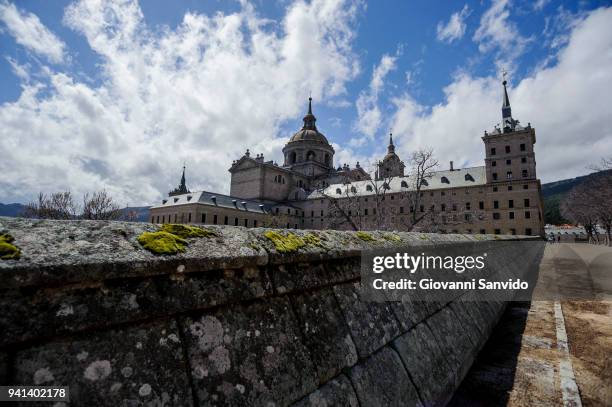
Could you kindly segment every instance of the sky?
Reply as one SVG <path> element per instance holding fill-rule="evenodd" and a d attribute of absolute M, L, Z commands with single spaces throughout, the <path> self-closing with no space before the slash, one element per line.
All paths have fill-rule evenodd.
<path fill-rule="evenodd" d="M 229 166 L 247 150 L 283 164 L 281 148 L 300 127 L 311 94 L 318 128 L 335 147 L 334 165 L 359 163 L 368 169 L 385 153 L 389 132 L 393 133 L 397 153 L 406 160 L 414 150 L 431 147 L 443 170 L 452 159 L 457 167 L 484 165 L 482 134 L 501 122 L 502 72 L 506 70 L 513 117 L 536 128 L 537 174 L 543 183 L 590 173 L 589 167 L 612 154 L 612 3 L 608 1 L 501 0 L 479 1 L 245 0 L 238 1 L 86 0 L 74 1 L 0 0 L 0 202 L 28 202 L 40 193 L 70 190 L 77 195 L 105 189 L 122 205 L 138 206 L 157 203 L 178 184 L 184 163 L 189 189 L 229 193 Z"/>

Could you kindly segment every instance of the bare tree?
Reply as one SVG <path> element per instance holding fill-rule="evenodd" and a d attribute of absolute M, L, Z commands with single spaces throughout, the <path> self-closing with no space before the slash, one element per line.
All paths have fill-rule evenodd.
<path fill-rule="evenodd" d="M 121 212 L 118 204 L 115 203 L 110 195 L 104 190 L 99 192 L 94 192 L 91 196 L 87 192 L 83 198 L 83 211 L 81 216 L 83 219 L 98 220 L 118 220 L 121 216 Z"/>
<path fill-rule="evenodd" d="M 43 219 L 61 219 L 63 220 L 76 218 L 77 209 L 70 191 L 53 193 L 49 196 L 39 192 L 38 200 L 27 203 L 23 212 L 23 217 Z"/>

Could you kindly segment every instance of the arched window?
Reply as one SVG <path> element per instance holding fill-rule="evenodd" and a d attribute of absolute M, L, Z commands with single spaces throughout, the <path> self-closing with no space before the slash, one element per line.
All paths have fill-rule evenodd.
<path fill-rule="evenodd" d="M 404 188 L 408 188 L 408 185 L 406 181 L 402 181 L 401 183 L 401 187 Z"/>
<path fill-rule="evenodd" d="M 468 181 L 472 181 L 473 183 L 474 179 L 471 175 L 472 174 L 467 173 L 465 176 L 465 180 Z"/>
<path fill-rule="evenodd" d="M 293 164 L 296 163 L 296 152 L 291 152 L 289 155 L 289 164 Z"/>
<path fill-rule="evenodd" d="M 441 182 L 443 183 L 450 184 L 450 182 L 447 177 L 443 176 L 442 178 L 441 176 Z"/>
<path fill-rule="evenodd" d="M 357 193 L 357 190 L 355 186 L 351 186 L 351 192 L 355 194 Z"/>
<path fill-rule="evenodd" d="M 315 159 L 315 153 L 312 151 L 308 151 L 306 158 L 307 161 L 314 161 Z"/>
<path fill-rule="evenodd" d="M 337 188 L 336 190 L 336 194 L 340 195 L 342 192 L 340 188 Z"/>
<path fill-rule="evenodd" d="M 326 153 L 325 156 L 325 164 L 326 166 L 330 166 L 330 155 Z"/>
<path fill-rule="evenodd" d="M 371 192 L 372 192 L 373 189 L 371 185 L 367 185 L 366 187 L 366 191 Z"/>
<path fill-rule="evenodd" d="M 428 186 L 428 183 L 426 179 L 422 179 L 421 181 L 421 185 L 424 186 Z"/>

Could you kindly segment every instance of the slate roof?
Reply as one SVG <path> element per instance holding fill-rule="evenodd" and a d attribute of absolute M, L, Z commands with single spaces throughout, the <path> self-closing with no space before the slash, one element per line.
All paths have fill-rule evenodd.
<path fill-rule="evenodd" d="M 486 173 L 485 166 L 472 167 L 460 169 L 439 171 L 435 172 L 432 177 L 427 179 L 427 185 L 423 185 L 421 190 L 425 191 L 428 190 L 452 188 L 476 186 L 482 186 L 486 184 Z M 413 184 L 412 177 L 407 176 L 403 177 L 394 177 L 389 184 L 390 189 L 385 194 L 396 193 L 414 189 Z M 349 188 L 355 187 L 356 192 L 351 192 L 350 196 L 361 196 L 374 195 L 374 191 L 367 191 L 367 187 L 373 181 L 354 181 L 349 184 Z M 336 191 L 339 188 L 344 196 L 347 185 L 339 183 L 329 185 L 324 191 L 325 195 L 330 196 L 339 196 Z M 315 199 L 323 197 L 320 191 L 313 191 L 306 199 Z M 402 187 L 402 181 L 405 181 L 408 187 Z"/>
<path fill-rule="evenodd" d="M 252 212 L 262 212 L 262 210 L 269 212 L 272 206 L 271 205 L 252 200 L 243 199 L 221 194 L 204 191 L 198 191 L 190 193 L 173 196 L 164 199 L 164 203 L 151 207 L 154 208 L 158 208 L 173 207 L 187 204 L 196 203 L 212 206 L 234 209 L 246 210 Z"/>

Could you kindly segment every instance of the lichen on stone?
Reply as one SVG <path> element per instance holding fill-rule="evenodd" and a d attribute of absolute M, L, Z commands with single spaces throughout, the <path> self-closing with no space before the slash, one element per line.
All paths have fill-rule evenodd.
<path fill-rule="evenodd" d="M 399 242 L 403 241 L 402 240 L 401 237 L 395 234 L 391 233 L 385 233 L 384 235 L 383 233 L 383 238 L 388 241 Z"/>
<path fill-rule="evenodd" d="M 20 258 L 21 252 L 19 248 L 12 244 L 14 238 L 9 234 L 4 233 L 0 235 L 0 259 L 5 260 L 17 260 Z"/>
<path fill-rule="evenodd" d="M 360 239 L 364 241 L 375 241 L 375 238 L 373 237 L 369 233 L 361 231 L 357 231 L 356 234 L 356 236 Z"/>
<path fill-rule="evenodd" d="M 143 232 L 137 239 L 140 244 L 146 249 L 155 254 L 166 255 L 176 254 L 180 252 L 184 252 L 187 244 L 187 241 L 177 235 L 163 231 L 156 232 Z"/>
<path fill-rule="evenodd" d="M 271 241 L 274 245 L 277 252 L 282 253 L 287 253 L 294 252 L 303 247 L 307 245 L 304 239 L 292 233 L 288 233 L 287 235 L 283 235 L 275 231 L 266 231 L 264 234 L 265 237 Z"/>
<path fill-rule="evenodd" d="M 320 237 L 312 233 L 308 233 L 303 236 L 303 239 L 307 245 L 315 246 L 323 248 L 324 246 L 321 241 Z"/>
<path fill-rule="evenodd" d="M 430 240 L 428 236 L 426 235 L 420 235 L 420 239 L 423 240 Z"/>
<path fill-rule="evenodd" d="M 165 224 L 161 227 L 160 231 L 170 233 L 184 239 L 188 238 L 197 237 L 206 237 L 217 236 L 217 233 L 211 230 L 199 227 L 180 224 Z"/>

